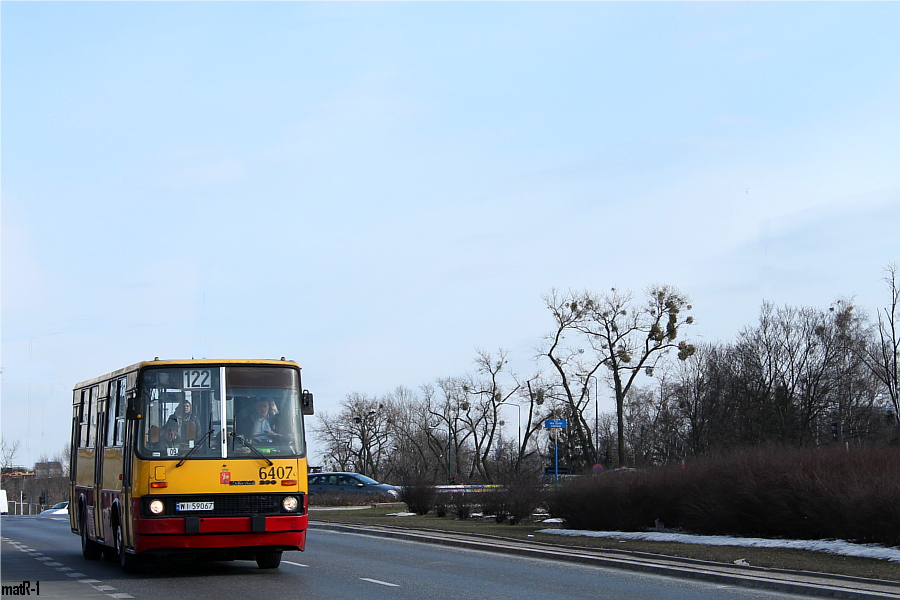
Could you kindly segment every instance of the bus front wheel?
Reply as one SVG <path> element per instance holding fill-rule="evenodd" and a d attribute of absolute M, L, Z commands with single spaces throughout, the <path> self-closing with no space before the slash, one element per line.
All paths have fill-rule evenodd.
<path fill-rule="evenodd" d="M 260 569 L 275 569 L 279 567 L 283 553 L 282 551 L 269 548 L 258 550 L 256 557 L 256 561 Z"/>
<path fill-rule="evenodd" d="M 124 573 L 129 574 L 134 574 L 140 571 L 140 559 L 137 555 L 128 553 L 125 548 L 123 528 L 120 524 L 116 524 L 114 534 L 115 548 L 119 563 Z"/>

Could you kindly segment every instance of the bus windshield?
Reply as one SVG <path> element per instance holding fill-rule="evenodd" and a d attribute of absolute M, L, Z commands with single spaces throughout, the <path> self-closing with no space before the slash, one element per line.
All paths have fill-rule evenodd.
<path fill-rule="evenodd" d="M 142 418 L 139 423 L 138 452 L 142 457 L 151 459 L 220 458 L 301 457 L 306 455 L 300 404 L 300 382 L 298 370 L 286 367 L 254 366 L 213 367 L 149 368 L 143 371 L 141 380 Z"/>

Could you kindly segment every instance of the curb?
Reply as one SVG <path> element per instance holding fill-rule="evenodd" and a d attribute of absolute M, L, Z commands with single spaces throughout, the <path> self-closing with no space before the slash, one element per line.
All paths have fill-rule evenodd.
<path fill-rule="evenodd" d="M 826 574 L 800 572 L 749 566 L 741 566 L 697 560 L 623 551 L 608 551 L 566 547 L 485 536 L 474 536 L 447 532 L 316 521 L 310 521 L 310 528 L 390 538 L 514 555 L 644 572 L 673 577 L 694 579 L 749 588 L 766 589 L 809 596 L 849 599 L 900 599 L 900 583 Z"/>

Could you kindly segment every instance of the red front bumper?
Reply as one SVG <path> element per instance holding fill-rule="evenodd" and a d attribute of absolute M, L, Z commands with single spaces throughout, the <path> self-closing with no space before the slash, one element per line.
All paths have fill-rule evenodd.
<path fill-rule="evenodd" d="M 135 519 L 134 524 L 135 552 L 139 553 L 154 550 L 177 549 L 226 549 L 265 546 L 276 546 L 283 549 L 304 550 L 308 520 L 308 516 L 265 516 L 265 531 L 253 530 L 252 517 L 199 517 L 199 532 L 186 533 L 186 518 Z"/>

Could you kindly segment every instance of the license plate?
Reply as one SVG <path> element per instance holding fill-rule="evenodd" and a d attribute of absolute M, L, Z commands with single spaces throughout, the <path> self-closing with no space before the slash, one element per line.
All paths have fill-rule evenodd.
<path fill-rule="evenodd" d="M 182 502 L 175 505 L 176 511 L 205 511 L 214 509 L 214 502 Z"/>

